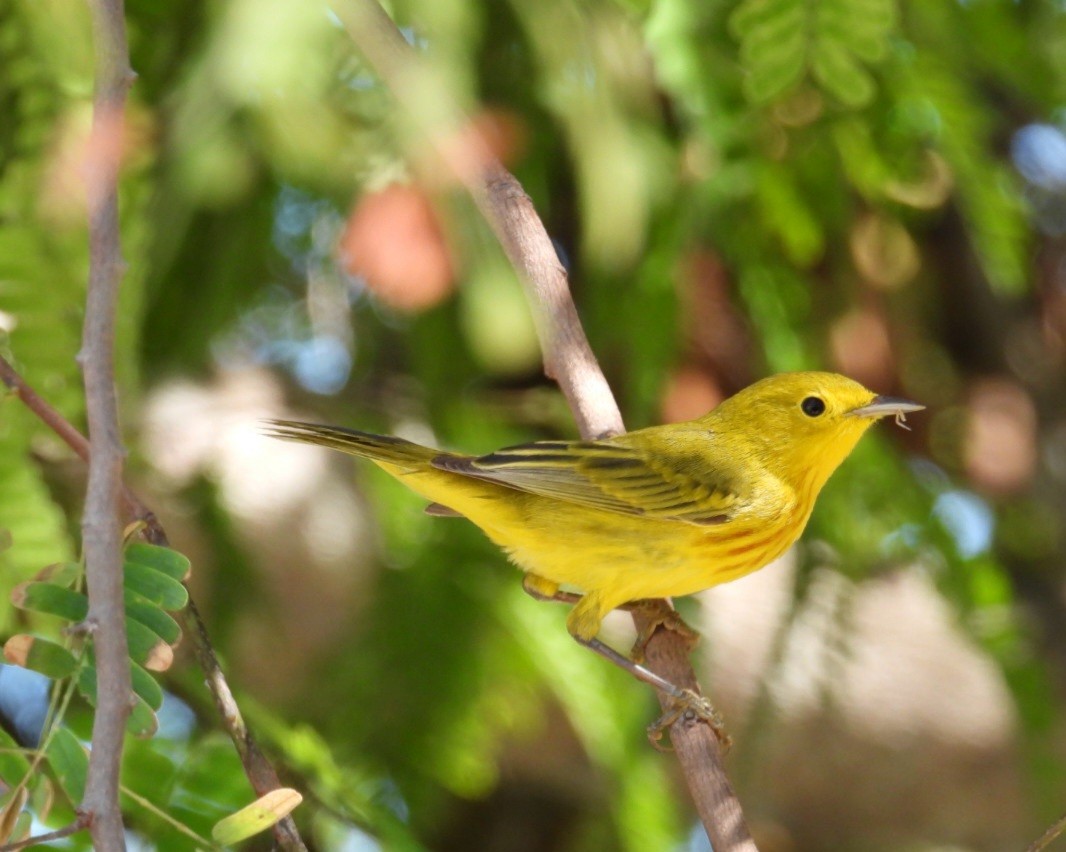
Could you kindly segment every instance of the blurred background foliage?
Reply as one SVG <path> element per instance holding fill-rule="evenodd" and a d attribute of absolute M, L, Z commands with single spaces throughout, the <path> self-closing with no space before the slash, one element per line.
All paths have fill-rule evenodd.
<path fill-rule="evenodd" d="M 289 783 L 307 794 L 296 818 L 317 849 L 705 850 L 674 761 L 649 749 L 641 728 L 656 715 L 652 694 L 571 643 L 559 608 L 526 599 L 505 560 L 464 522 L 427 517 L 401 485 L 344 459 L 259 437 L 259 419 L 283 415 L 358 426 L 470 451 L 575 433 L 563 401 L 542 375 L 529 309 L 497 246 L 431 148 L 470 158 L 481 144 L 503 158 L 531 195 L 567 267 L 585 326 L 632 428 L 696 415 L 766 372 L 825 367 L 929 404 L 908 433 L 883 424 L 827 486 L 803 543 L 776 566 L 680 604 L 705 635 L 695 663 L 738 740 L 729 764 L 762 850 L 1016 849 L 1065 808 L 1066 536 L 1066 8 L 1055 0 L 509 0 L 398 0 L 388 8 L 425 61 L 432 84 L 471 116 L 467 126 L 434 126 L 439 102 L 400 110 L 341 25 L 346 0 L 127 0 L 135 83 L 125 126 L 105 142 L 124 151 L 123 242 L 129 266 L 120 314 L 118 371 L 131 479 L 194 565 L 192 586 L 248 715 Z M 79 0 L 8 0 L 0 10 L 0 349 L 67 418 L 84 423 L 77 360 L 87 256 L 81 174 L 101 153 L 85 146 L 93 75 L 87 11 Z M 199 833 L 252 797 L 189 655 L 163 678 L 168 694 L 156 738 L 129 743 L 127 815 L 139 848 L 186 849 L 194 843 L 159 812 Z M 46 565 L 76 555 L 82 466 L 10 397 L 0 409 L 0 586 L 5 593 Z M 71 808 L 41 780 L 28 806 L 45 824 L 60 824 Z M 54 629 L 2 608 L 3 631 Z M 0 706 L 9 720 L 32 699 L 5 685 Z M 73 702 L 64 723 L 86 737 L 86 710 Z M 621 618 L 606 627 L 619 647 L 631 639 Z M 27 744 L 39 721 L 11 731 Z"/>

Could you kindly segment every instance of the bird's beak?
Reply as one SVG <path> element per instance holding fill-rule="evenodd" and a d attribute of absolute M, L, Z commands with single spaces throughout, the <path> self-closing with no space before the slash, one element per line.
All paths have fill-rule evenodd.
<path fill-rule="evenodd" d="M 852 410 L 848 412 L 849 416 L 875 418 L 887 416 L 894 416 L 901 420 L 904 415 L 908 413 L 923 410 L 925 406 L 902 398 L 883 396 L 878 395 L 869 404 Z"/>

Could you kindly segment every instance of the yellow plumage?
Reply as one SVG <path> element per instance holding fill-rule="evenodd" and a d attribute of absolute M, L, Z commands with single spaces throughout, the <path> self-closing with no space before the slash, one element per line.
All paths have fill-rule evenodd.
<path fill-rule="evenodd" d="M 627 601 L 689 594 L 750 573 L 781 555 L 801 534 L 822 486 L 876 419 L 923 408 L 905 400 L 878 397 L 850 379 L 832 373 L 806 372 L 773 376 L 746 388 L 698 420 L 649 428 L 597 441 L 548 441 L 507 448 L 479 458 L 447 453 L 398 439 L 331 427 L 284 421 L 273 422 L 273 436 L 327 446 L 370 459 L 420 495 L 472 520 L 527 573 L 527 588 L 549 596 L 565 583 L 586 593 L 568 617 L 568 630 L 581 641 L 594 638 L 606 613 Z"/>

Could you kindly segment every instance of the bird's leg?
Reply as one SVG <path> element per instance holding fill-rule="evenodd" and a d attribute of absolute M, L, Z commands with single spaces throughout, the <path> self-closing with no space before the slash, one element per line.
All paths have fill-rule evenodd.
<path fill-rule="evenodd" d="M 710 702 L 693 690 L 679 687 L 607 645 L 596 637 L 602 618 L 612 608 L 603 606 L 597 594 L 591 593 L 581 597 L 568 616 L 567 623 L 568 631 L 578 643 L 590 649 L 629 673 L 634 677 L 672 698 L 671 706 L 647 729 L 649 738 L 656 749 L 660 748 L 659 741 L 665 729 L 684 717 L 708 722 L 725 750 L 729 747 L 731 740 L 725 732 L 721 717 Z"/>
<path fill-rule="evenodd" d="M 639 610 L 645 617 L 645 622 L 640 630 L 630 653 L 631 659 L 638 663 L 643 661 L 646 647 L 655 631 L 661 627 L 673 631 L 681 636 L 690 650 L 694 648 L 700 639 L 700 633 L 686 623 L 668 601 L 661 599 L 643 599 L 629 603 L 625 608 L 632 610 Z"/>
<path fill-rule="evenodd" d="M 561 591 L 558 583 L 534 574 L 526 573 L 523 577 L 522 585 L 525 592 L 536 600 L 561 602 L 572 604 L 578 604 L 584 596 L 574 593 Z"/>
<path fill-rule="evenodd" d="M 660 717 L 647 727 L 648 738 L 657 750 L 664 750 L 660 743 L 664 731 L 683 718 L 705 721 L 711 727 L 724 750 L 728 750 L 732 741 L 725 728 L 723 719 L 708 699 L 691 689 L 679 687 L 625 656 L 595 637 L 590 639 L 574 636 L 575 640 L 626 671 L 639 680 L 668 695 L 672 700 L 671 704 Z"/>
<path fill-rule="evenodd" d="M 614 608 L 632 612 L 636 610 L 644 611 L 650 622 L 640 632 L 634 644 L 631 654 L 632 659 L 638 663 L 642 661 L 646 645 L 657 628 L 661 626 L 678 633 L 684 637 L 690 648 L 695 646 L 700 637 L 699 633 L 684 622 L 678 613 L 664 599 L 640 599 L 621 604 Z M 585 596 L 576 593 L 561 591 L 558 584 L 534 574 L 526 573 L 523 577 L 523 590 L 536 600 L 566 603 L 577 606 Z"/>

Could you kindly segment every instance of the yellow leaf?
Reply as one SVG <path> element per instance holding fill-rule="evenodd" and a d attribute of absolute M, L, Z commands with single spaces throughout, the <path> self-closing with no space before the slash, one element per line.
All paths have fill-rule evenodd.
<path fill-rule="evenodd" d="M 14 832 L 17 821 L 28 798 L 28 792 L 26 787 L 20 787 L 0 812 L 0 843 L 6 843 L 11 837 Z"/>
<path fill-rule="evenodd" d="M 254 802 L 218 822 L 212 829 L 212 837 L 218 844 L 229 845 L 245 839 L 269 828 L 289 814 L 302 800 L 302 795 L 292 788 L 280 788 L 267 793 Z"/>

